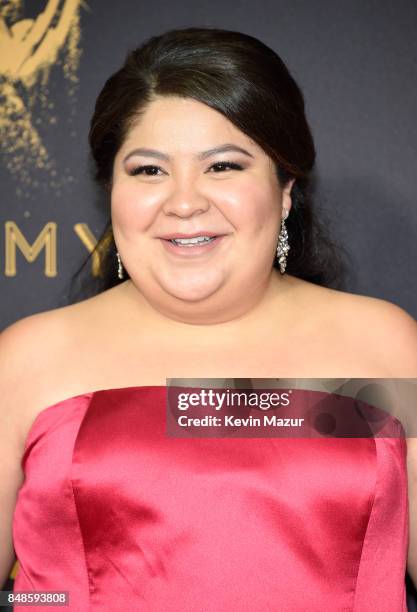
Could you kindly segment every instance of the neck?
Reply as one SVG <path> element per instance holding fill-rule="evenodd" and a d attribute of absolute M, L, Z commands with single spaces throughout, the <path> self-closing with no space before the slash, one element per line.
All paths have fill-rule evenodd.
<path fill-rule="evenodd" d="M 182 337 L 198 334 L 203 338 L 205 334 L 209 339 L 215 330 L 216 336 L 223 333 L 240 335 L 259 328 L 263 321 L 268 322 L 275 316 L 275 321 L 278 314 L 284 323 L 284 312 L 288 310 L 288 294 L 292 284 L 291 279 L 288 275 L 283 276 L 274 268 L 265 281 L 237 300 L 225 300 L 223 295 L 213 299 L 210 304 L 196 303 L 186 303 L 175 298 L 175 308 L 170 308 L 172 301 L 169 295 L 166 303 L 145 296 L 134 284 L 131 279 L 123 283 L 123 292 L 127 300 L 127 304 L 124 308 L 124 319 L 127 325 L 133 325 L 139 314 L 141 327 L 158 329 L 167 334 L 178 334 Z"/>

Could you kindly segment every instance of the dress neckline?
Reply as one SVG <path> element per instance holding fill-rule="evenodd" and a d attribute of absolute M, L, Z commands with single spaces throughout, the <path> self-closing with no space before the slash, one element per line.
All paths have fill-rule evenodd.
<path fill-rule="evenodd" d="M 133 386 L 114 387 L 103 389 L 98 389 L 85 392 L 64 398 L 41 409 L 37 414 L 31 424 L 27 432 L 24 445 L 23 453 L 25 453 L 29 445 L 29 443 L 36 425 L 43 415 L 71 401 L 89 397 L 92 399 L 94 395 L 100 393 L 100 394 L 125 390 L 136 391 L 140 391 L 148 389 L 165 389 L 168 385 L 135 385 Z"/>

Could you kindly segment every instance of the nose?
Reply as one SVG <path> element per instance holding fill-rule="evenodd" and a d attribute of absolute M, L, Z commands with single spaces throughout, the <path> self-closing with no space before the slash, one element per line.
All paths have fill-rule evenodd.
<path fill-rule="evenodd" d="M 170 196 L 168 197 L 163 206 L 163 212 L 169 216 L 190 217 L 207 211 L 210 205 L 208 200 L 192 186 L 190 185 L 180 188 L 177 186 Z"/>

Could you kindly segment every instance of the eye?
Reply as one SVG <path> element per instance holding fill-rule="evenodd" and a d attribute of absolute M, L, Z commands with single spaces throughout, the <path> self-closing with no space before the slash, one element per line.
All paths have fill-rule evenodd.
<path fill-rule="evenodd" d="M 131 176 L 139 175 L 144 174 L 147 176 L 160 176 L 153 171 L 157 171 L 161 169 L 157 166 L 151 165 L 145 165 L 143 166 L 139 166 L 131 170 L 128 174 Z"/>
<path fill-rule="evenodd" d="M 131 176 L 141 175 L 150 176 L 161 176 L 157 172 L 162 169 L 160 167 L 153 165 L 142 165 L 134 168 L 127 173 Z M 225 162 L 218 162 L 209 167 L 209 171 L 214 168 L 216 173 L 222 172 L 227 169 L 234 170 L 243 170 L 243 167 L 237 163 L 224 161 Z"/>
<path fill-rule="evenodd" d="M 229 162 L 225 161 L 226 162 L 218 162 L 212 165 L 210 168 L 216 168 L 222 171 L 227 168 L 234 170 L 243 170 L 242 166 L 238 164 L 233 162 Z M 216 169 L 215 173 L 219 172 Z"/>

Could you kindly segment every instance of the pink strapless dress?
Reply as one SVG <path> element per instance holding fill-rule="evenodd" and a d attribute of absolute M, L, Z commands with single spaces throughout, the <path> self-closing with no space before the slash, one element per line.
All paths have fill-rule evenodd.
<path fill-rule="evenodd" d="M 44 610 L 135 612 L 406 612 L 405 575 L 408 529 L 406 442 L 404 438 L 323 438 L 307 439 L 261 438 L 179 439 L 166 436 L 166 386 L 142 386 L 91 392 L 61 401 L 39 412 L 27 437 L 22 463 L 26 478 L 18 494 L 13 526 L 14 545 L 19 564 L 14 590 L 69 591 L 70 607 L 50 606 Z M 16 611 L 33 608 L 15 606 Z"/>

